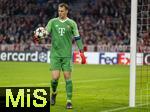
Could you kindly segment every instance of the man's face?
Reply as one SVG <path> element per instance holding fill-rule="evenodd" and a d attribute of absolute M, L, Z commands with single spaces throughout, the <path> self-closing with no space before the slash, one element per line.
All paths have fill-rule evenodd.
<path fill-rule="evenodd" d="M 59 6 L 58 11 L 59 18 L 64 19 L 67 17 L 68 12 L 69 11 L 64 8 L 66 7 L 60 7 Z"/>

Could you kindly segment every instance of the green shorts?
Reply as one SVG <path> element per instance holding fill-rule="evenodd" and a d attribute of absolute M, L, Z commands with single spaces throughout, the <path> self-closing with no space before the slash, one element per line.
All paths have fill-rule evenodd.
<path fill-rule="evenodd" d="M 65 57 L 62 57 L 58 58 L 51 58 L 50 61 L 51 66 L 50 70 L 57 70 L 68 71 L 72 71 L 72 58 Z"/>

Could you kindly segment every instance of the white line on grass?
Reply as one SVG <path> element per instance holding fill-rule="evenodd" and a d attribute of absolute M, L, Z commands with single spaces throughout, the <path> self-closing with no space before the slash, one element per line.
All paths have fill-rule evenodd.
<path fill-rule="evenodd" d="M 20 87 L 21 85 L 21 87 L 25 86 L 23 87 L 28 86 L 50 86 L 50 83 L 39 83 L 35 84 L 20 84 L 10 85 L 6 85 L 0 86 L 1 87 Z M 88 80 L 83 80 L 77 81 L 73 81 L 73 83 L 80 83 L 91 82 L 104 81 L 110 81 L 121 80 L 121 78 L 109 78 L 107 79 L 102 79 Z M 65 84 L 65 82 L 60 82 L 60 84 Z"/>
<path fill-rule="evenodd" d="M 113 109 L 102 111 L 99 112 L 114 112 L 124 110 L 131 108 L 132 107 L 127 106 L 126 107 L 122 107 Z M 136 107 L 139 107 L 148 105 L 150 104 L 140 104 L 136 105 Z"/>

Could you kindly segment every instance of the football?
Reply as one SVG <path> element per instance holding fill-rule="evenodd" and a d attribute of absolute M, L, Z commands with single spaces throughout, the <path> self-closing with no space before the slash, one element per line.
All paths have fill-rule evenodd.
<path fill-rule="evenodd" d="M 45 38 L 48 34 L 48 33 L 45 29 L 44 27 L 38 27 L 35 31 L 34 33 L 36 33 L 34 34 L 40 38 Z"/>

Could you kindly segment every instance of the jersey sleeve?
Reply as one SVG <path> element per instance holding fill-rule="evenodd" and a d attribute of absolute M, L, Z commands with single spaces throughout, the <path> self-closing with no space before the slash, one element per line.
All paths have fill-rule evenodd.
<path fill-rule="evenodd" d="M 73 21 L 73 30 L 72 28 L 73 32 L 73 36 L 75 37 L 78 37 L 79 35 L 79 33 L 77 25 L 75 21 Z"/>
<path fill-rule="evenodd" d="M 49 33 L 51 33 L 52 23 L 52 19 L 50 20 L 49 21 L 45 28 L 48 32 Z"/>

